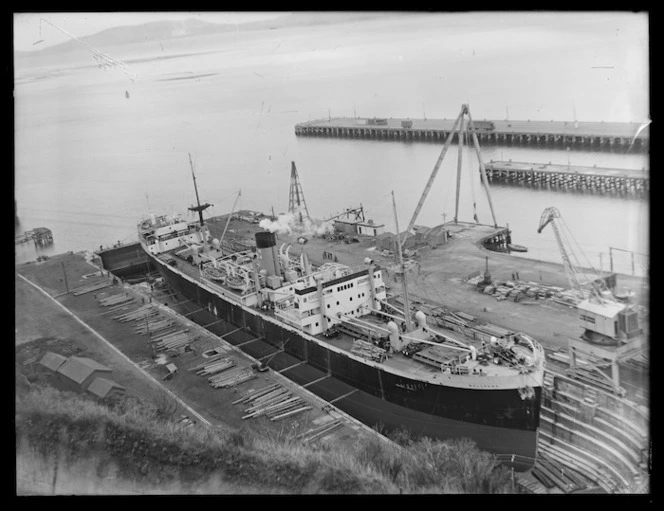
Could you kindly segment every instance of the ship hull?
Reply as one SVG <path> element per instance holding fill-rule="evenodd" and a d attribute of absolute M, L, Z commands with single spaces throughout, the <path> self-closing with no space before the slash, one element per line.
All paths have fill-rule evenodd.
<path fill-rule="evenodd" d="M 535 385 L 533 398 L 522 399 L 517 389 L 474 390 L 430 384 L 386 371 L 378 365 L 357 360 L 337 350 L 328 349 L 325 344 L 316 342 L 300 331 L 266 318 L 257 311 L 243 307 L 192 281 L 155 258 L 160 272 L 175 292 L 213 313 L 219 318 L 286 352 L 319 372 L 358 390 L 335 402 L 335 406 L 366 424 L 390 430 L 406 429 L 415 435 L 439 439 L 470 438 L 481 449 L 507 456 L 515 455 L 515 469 L 524 469 L 531 465 L 535 458 L 540 409 L 541 387 Z M 325 398 L 325 380 L 308 389 Z M 297 371 L 282 373 L 298 383 Z M 330 399 L 338 396 L 330 393 Z"/>

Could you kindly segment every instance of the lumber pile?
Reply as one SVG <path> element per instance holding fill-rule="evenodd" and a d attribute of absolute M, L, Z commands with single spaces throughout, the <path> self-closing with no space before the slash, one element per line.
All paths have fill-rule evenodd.
<path fill-rule="evenodd" d="M 203 376 L 210 376 L 226 370 L 236 365 L 233 360 L 226 358 L 221 358 L 217 360 L 210 363 L 208 363 L 201 368 L 196 371 L 196 374 Z"/>
<path fill-rule="evenodd" d="M 294 396 L 292 392 L 278 384 L 274 384 L 266 388 L 251 394 L 247 394 L 233 403 L 238 404 L 250 405 L 245 410 L 245 414 L 242 419 L 253 418 L 263 416 L 268 417 L 271 421 L 275 421 L 298 414 L 305 411 L 313 408 L 298 396 Z"/>
<path fill-rule="evenodd" d="M 107 287 L 111 285 L 112 281 L 113 280 L 107 279 L 95 283 L 80 287 L 72 291 L 73 295 L 76 296 L 82 295 L 91 292 L 99 290 Z"/>
<path fill-rule="evenodd" d="M 245 368 L 240 368 L 232 371 L 207 378 L 211 386 L 215 388 L 227 388 L 234 387 L 257 377 L 251 369 Z"/>
<path fill-rule="evenodd" d="M 123 293 L 120 293 L 98 298 L 99 304 L 104 307 L 108 307 L 116 305 L 123 304 L 130 302 L 134 300 L 134 298 L 130 296 Z"/>
<path fill-rule="evenodd" d="M 156 309 L 155 311 L 151 305 L 143 305 L 137 309 L 124 313 L 114 316 L 112 316 L 114 320 L 123 323 L 139 320 L 144 320 L 147 318 L 153 317 L 159 314 Z"/>
<path fill-rule="evenodd" d="M 360 339 L 356 339 L 350 351 L 354 354 L 362 357 L 369 360 L 373 360 L 378 362 L 382 362 L 386 356 L 386 350 L 379 347 L 375 346 L 371 343 Z"/>
<path fill-rule="evenodd" d="M 196 340 L 190 336 L 188 332 L 180 330 L 166 335 L 156 337 L 151 340 L 156 350 L 160 351 L 165 350 L 177 350 L 178 348 L 182 348 Z"/>
<path fill-rule="evenodd" d="M 571 290 L 556 286 L 552 286 L 534 282 L 510 281 L 496 281 L 486 285 L 482 284 L 482 280 L 469 279 L 467 283 L 476 287 L 482 293 L 494 296 L 498 300 L 510 300 L 516 302 L 520 301 L 525 298 L 529 298 L 537 300 L 549 299 L 554 302 L 566 306 L 575 307 L 579 300 L 575 293 Z M 586 299 L 589 294 L 587 291 L 581 291 Z"/>
<path fill-rule="evenodd" d="M 144 322 L 135 327 L 136 332 L 142 335 L 153 334 L 171 327 L 176 323 L 173 320 L 168 318 L 164 318 L 158 314 L 153 320 L 148 320 L 146 325 Z"/>

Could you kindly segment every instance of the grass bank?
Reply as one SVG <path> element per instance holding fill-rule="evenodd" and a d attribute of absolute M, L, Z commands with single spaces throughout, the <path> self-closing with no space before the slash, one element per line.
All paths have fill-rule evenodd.
<path fill-rule="evenodd" d="M 362 441 L 353 449 L 338 450 L 335 446 L 303 444 L 289 432 L 272 428 L 263 432 L 211 430 L 201 427 L 185 427 L 174 420 L 175 411 L 164 403 L 146 403 L 130 396 L 105 404 L 84 395 L 59 391 L 45 385 L 30 383 L 21 376 L 18 381 L 16 407 L 17 457 L 26 456 L 34 463 L 50 463 L 59 468 L 61 475 L 84 460 L 95 459 L 94 469 L 87 468 L 87 477 L 104 478 L 111 466 L 118 482 L 141 488 L 147 493 L 254 493 L 316 494 L 321 493 L 369 494 L 414 493 L 505 493 L 510 490 L 509 475 L 489 454 L 479 452 L 470 441 L 447 443 L 407 439 L 403 448 L 369 440 Z"/>

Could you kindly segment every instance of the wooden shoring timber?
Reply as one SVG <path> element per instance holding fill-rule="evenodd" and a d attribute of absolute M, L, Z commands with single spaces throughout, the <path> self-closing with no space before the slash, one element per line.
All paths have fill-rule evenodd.
<path fill-rule="evenodd" d="M 160 313 L 158 311 L 149 309 L 141 309 L 141 310 L 130 312 L 113 318 L 120 322 L 125 323 L 138 320 L 145 321 L 146 317 L 148 319 L 156 316 Z"/>
<path fill-rule="evenodd" d="M 169 319 L 164 319 L 158 321 L 150 322 L 146 325 L 140 325 L 135 328 L 136 332 L 142 335 L 145 335 L 149 333 L 153 334 L 174 325 L 174 321 Z"/>
<path fill-rule="evenodd" d="M 224 388 L 233 387 L 250 380 L 256 378 L 254 372 L 248 369 L 241 369 L 229 374 L 223 375 L 210 383 L 212 387 L 217 388 L 221 387 Z"/>
<path fill-rule="evenodd" d="M 208 380 L 211 381 L 215 378 L 211 377 L 216 374 L 231 368 L 236 365 L 234 361 L 229 359 L 223 359 L 211 364 L 206 366 L 202 369 L 195 372 L 201 376 L 211 376 Z"/>
<path fill-rule="evenodd" d="M 182 335 L 187 335 L 187 332 L 184 330 L 176 330 L 174 331 L 169 333 L 165 333 L 158 335 L 153 336 L 152 338 L 152 342 L 157 342 L 166 340 L 173 339 Z"/>
<path fill-rule="evenodd" d="M 277 382 L 276 384 L 270 385 L 264 388 L 253 392 L 249 392 L 239 399 L 233 402 L 233 404 L 248 403 L 281 387 Z"/>
<path fill-rule="evenodd" d="M 326 427 L 313 433 L 314 434 L 309 434 L 305 435 L 302 439 L 303 442 L 306 443 L 313 441 L 325 436 L 343 425 L 343 423 L 339 418 L 330 424 Z"/>
<path fill-rule="evenodd" d="M 253 402 L 251 406 L 255 406 L 259 404 L 264 403 L 280 395 L 290 393 L 290 391 L 282 386 L 279 385 L 278 387 L 272 390 L 254 398 L 252 401 Z"/>
<path fill-rule="evenodd" d="M 325 430 L 335 423 L 341 422 L 341 419 L 336 418 L 323 423 L 316 426 L 308 430 L 297 435 L 296 438 L 303 438 L 320 432 Z"/>
<path fill-rule="evenodd" d="M 309 405 L 305 405 L 305 406 L 286 412 L 276 416 L 270 417 L 271 422 L 272 421 L 276 421 L 308 410 L 311 410 L 313 407 Z"/>
<path fill-rule="evenodd" d="M 290 395 L 280 397 L 278 401 L 267 403 L 263 406 L 259 406 L 248 409 L 244 411 L 250 416 L 256 416 L 261 414 L 266 413 L 277 408 L 282 407 L 301 399 L 300 397 Z"/>
<path fill-rule="evenodd" d="M 224 355 L 223 354 L 219 354 L 212 357 L 211 357 L 204 362 L 188 369 L 188 371 L 192 372 L 197 371 L 204 368 L 207 365 L 224 357 Z"/>
<path fill-rule="evenodd" d="M 176 331 L 176 332 L 162 336 L 152 338 L 151 342 L 156 343 L 168 343 L 181 340 L 182 339 L 189 339 L 189 334 L 185 332 L 181 331 Z"/>
<path fill-rule="evenodd" d="M 104 307 L 108 307 L 110 306 L 128 302 L 135 300 L 133 297 L 122 294 L 123 295 L 115 295 L 104 300 L 100 301 L 100 305 Z"/>
<path fill-rule="evenodd" d="M 74 296 L 78 296 L 110 286 L 112 282 L 111 280 L 104 280 L 106 281 L 99 282 L 78 288 L 72 291 Z"/>
<path fill-rule="evenodd" d="M 111 308 L 103 312 L 98 313 L 101 316 L 116 313 L 120 311 L 125 310 L 132 306 L 133 302 L 133 299 L 132 302 L 128 302 L 114 306 Z"/>
<path fill-rule="evenodd" d="M 283 388 L 284 392 L 280 392 L 276 394 L 271 394 L 263 400 L 259 400 L 251 405 L 249 408 L 245 409 L 245 412 L 254 411 L 258 409 L 262 408 L 289 398 L 293 395 L 291 392 Z"/>
<path fill-rule="evenodd" d="M 112 319 L 116 320 L 120 320 L 128 317 L 132 317 L 134 315 L 140 314 L 152 309 L 152 305 L 143 305 L 137 309 L 116 316 L 112 316 Z"/>

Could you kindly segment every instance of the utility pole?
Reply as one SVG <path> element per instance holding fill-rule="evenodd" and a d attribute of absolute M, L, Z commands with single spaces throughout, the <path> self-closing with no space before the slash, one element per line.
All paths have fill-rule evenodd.
<path fill-rule="evenodd" d="M 69 293 L 69 291 L 67 275 L 65 268 L 64 261 L 62 261 L 61 264 L 63 272 L 64 280 L 66 291 L 66 293 Z"/>

